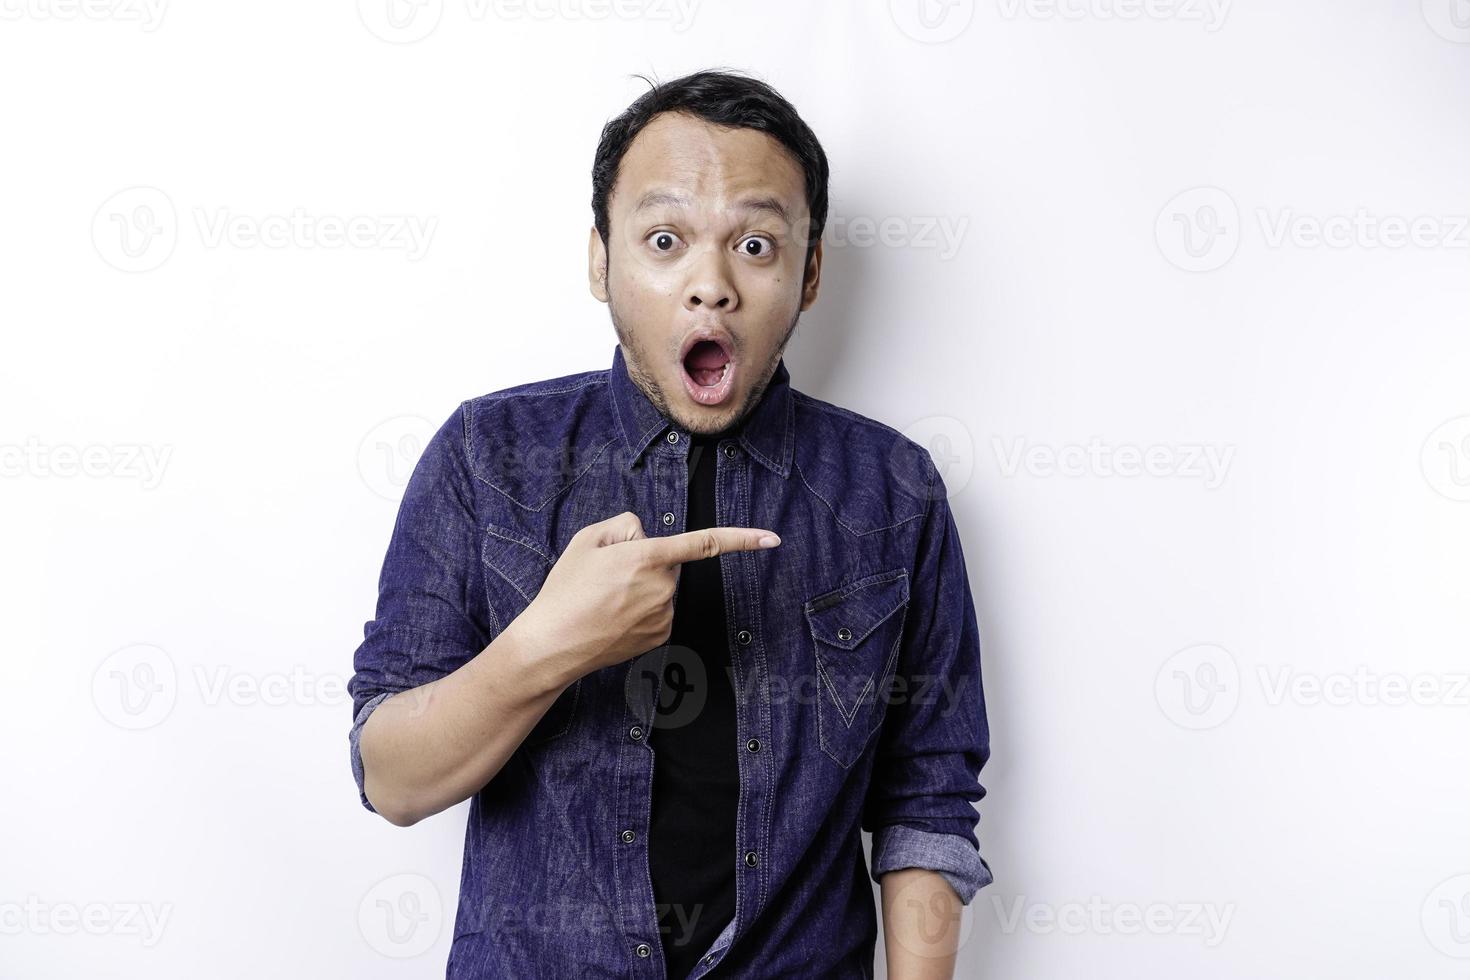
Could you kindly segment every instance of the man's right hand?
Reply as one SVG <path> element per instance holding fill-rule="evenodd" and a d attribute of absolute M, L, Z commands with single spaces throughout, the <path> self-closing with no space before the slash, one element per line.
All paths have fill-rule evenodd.
<path fill-rule="evenodd" d="M 761 529 L 722 527 L 697 530 L 659 538 L 647 538 L 637 514 L 627 511 L 581 529 L 574 535 L 545 580 L 535 599 L 510 626 L 522 642 L 552 663 L 557 675 L 568 684 L 587 673 L 631 659 L 665 643 L 671 635 L 674 611 L 673 597 L 681 564 L 730 552 L 774 547 L 781 542 L 773 532 Z M 773 542 L 762 546 L 763 537 Z"/>

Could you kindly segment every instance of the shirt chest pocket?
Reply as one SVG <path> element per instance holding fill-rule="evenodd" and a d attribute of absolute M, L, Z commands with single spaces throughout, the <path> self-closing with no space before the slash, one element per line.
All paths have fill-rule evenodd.
<path fill-rule="evenodd" d="M 522 613 L 538 593 L 557 558 L 553 551 L 520 531 L 496 525 L 486 525 L 481 555 L 484 571 L 486 600 L 497 623 L 497 634 Z M 526 747 L 536 747 L 560 738 L 570 730 L 576 717 L 583 681 L 580 677 L 566 688 L 532 729 L 522 744 Z"/>
<path fill-rule="evenodd" d="M 907 570 L 899 568 L 862 577 L 807 601 L 803 608 L 813 641 L 818 733 L 822 749 L 843 768 L 849 768 L 862 754 L 881 721 L 886 700 L 884 693 L 897 663 L 909 595 Z"/>

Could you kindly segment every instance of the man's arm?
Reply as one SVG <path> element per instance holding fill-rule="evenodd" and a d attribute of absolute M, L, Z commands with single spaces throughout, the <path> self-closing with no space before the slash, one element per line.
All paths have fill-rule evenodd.
<path fill-rule="evenodd" d="M 470 797 L 489 782 L 574 677 L 568 677 L 510 623 L 489 643 L 493 630 L 483 605 L 484 583 L 479 551 L 482 537 L 475 506 L 476 485 L 468 463 L 466 412 L 463 403 L 429 440 L 406 486 L 382 569 L 376 612 L 354 657 L 355 672 L 348 686 L 354 702 L 354 720 L 349 736 L 352 766 L 363 805 L 396 825 L 407 826 Z"/>
<path fill-rule="evenodd" d="M 975 827 L 979 818 L 974 806 L 985 794 L 978 777 L 989 756 L 989 732 L 981 681 L 979 631 L 959 536 L 942 478 L 926 453 L 923 461 L 929 479 L 927 509 L 921 528 L 898 674 L 904 684 L 882 694 L 891 697 L 881 732 L 861 826 L 873 834 L 871 877 L 883 887 L 885 936 L 889 959 L 915 960 L 901 968 L 942 969 L 929 955 L 952 961 L 954 951 L 943 948 L 949 929 L 957 929 L 959 908 L 993 879 L 988 864 L 979 853 Z M 916 943 L 903 941 L 912 934 L 931 938 Z"/>
<path fill-rule="evenodd" d="M 952 980 L 960 934 L 961 904 L 953 888 L 939 872 L 920 868 L 889 871 L 881 876 L 882 911 L 888 980 Z"/>
<path fill-rule="evenodd" d="M 479 654 L 452 673 L 421 686 L 382 700 L 364 723 L 359 736 L 364 793 L 375 811 L 394 825 L 406 827 L 469 798 L 495 776 L 570 681 L 554 676 L 543 659 L 523 643 L 512 624 Z"/>
<path fill-rule="evenodd" d="M 679 566 L 725 552 L 778 546 L 779 538 L 765 529 L 713 528 L 649 540 L 636 514 L 627 511 L 576 532 L 528 608 L 498 631 L 489 620 L 480 550 L 483 534 L 475 509 L 476 481 L 470 471 L 466 405 L 434 434 L 416 465 L 405 490 L 379 582 L 378 610 L 354 656 L 355 672 L 348 686 L 355 709 L 349 740 L 352 766 L 363 806 L 404 827 L 472 796 L 495 776 L 547 710 L 568 686 L 591 671 L 623 662 L 669 640 Z"/>

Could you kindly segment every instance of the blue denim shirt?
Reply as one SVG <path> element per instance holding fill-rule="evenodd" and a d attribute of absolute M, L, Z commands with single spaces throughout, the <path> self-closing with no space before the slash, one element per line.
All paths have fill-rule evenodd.
<path fill-rule="evenodd" d="M 736 913 L 692 975 L 871 978 L 877 929 L 872 881 L 888 870 L 917 866 L 940 871 L 966 904 L 992 877 L 975 838 L 980 771 L 989 754 L 976 618 L 958 533 L 941 476 L 927 450 L 887 426 L 795 390 L 783 360 L 736 437 L 717 444 L 717 523 L 777 531 L 778 548 L 721 555 L 737 711 L 739 773 Z M 351 763 L 366 808 L 359 740 L 364 721 L 383 700 L 452 672 L 481 652 L 529 603 L 572 535 L 586 525 L 632 510 L 650 537 L 684 531 L 689 435 L 668 421 L 631 380 L 619 345 L 609 368 L 511 387 L 463 402 L 430 440 L 406 487 L 381 574 L 376 612 L 354 657 Z M 471 799 L 448 977 L 663 978 L 664 970 L 646 843 L 654 759 L 647 735 L 655 719 L 667 647 L 582 676 L 561 694 L 497 775 Z M 865 863 L 859 829 L 872 832 L 872 867 Z"/>

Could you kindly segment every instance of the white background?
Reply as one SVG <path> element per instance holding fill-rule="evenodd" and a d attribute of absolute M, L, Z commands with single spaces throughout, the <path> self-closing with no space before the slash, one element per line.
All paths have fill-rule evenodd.
<path fill-rule="evenodd" d="M 618 7 L 432 0 L 395 28 L 384 3 L 1 0 L 0 466 L 4 696 L 0 711 L 0 977 L 426 977 L 443 975 L 460 867 L 464 806 L 403 831 L 362 809 L 349 771 L 347 682 L 403 483 L 423 438 L 465 398 L 531 380 L 609 366 L 615 337 L 584 282 L 591 165 L 600 127 L 646 88 L 629 74 L 741 66 L 777 85 L 815 128 L 834 166 L 823 294 L 786 353 L 795 386 L 921 437 L 946 469 L 980 615 L 993 750 L 978 836 L 997 879 L 966 909 L 961 978 L 1462 978 L 1470 976 L 1470 608 L 1465 558 L 1470 540 L 1470 5 L 1463 0 L 1138 0 L 932 0 L 854 3 L 636 1 Z M 387 934 L 382 902 L 399 912 L 423 910 L 418 930 Z M 331 226 L 352 220 L 360 238 L 335 245 Z"/>

